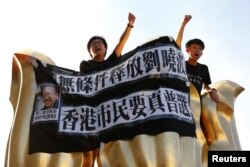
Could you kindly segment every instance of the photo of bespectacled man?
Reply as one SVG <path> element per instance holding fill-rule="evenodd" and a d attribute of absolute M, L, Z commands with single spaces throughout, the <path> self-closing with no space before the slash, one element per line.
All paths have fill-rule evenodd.
<path fill-rule="evenodd" d="M 52 85 L 42 85 L 41 88 L 41 95 L 44 105 L 41 109 L 42 110 L 54 108 L 58 108 L 58 101 L 59 95 L 58 88 L 56 86 Z"/>
<path fill-rule="evenodd" d="M 59 113 L 60 92 L 60 87 L 51 83 L 44 83 L 40 85 L 39 84 L 37 91 L 35 102 L 34 110 L 33 115 L 33 123 L 38 122 L 51 121 L 55 121 L 58 119 Z"/>

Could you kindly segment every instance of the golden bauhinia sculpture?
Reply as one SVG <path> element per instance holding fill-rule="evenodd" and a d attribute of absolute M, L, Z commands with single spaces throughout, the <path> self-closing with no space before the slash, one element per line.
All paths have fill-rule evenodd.
<path fill-rule="evenodd" d="M 179 111 L 187 111 L 186 117 L 192 110 L 193 122 L 196 126 L 196 137 L 181 134 L 180 130 L 157 129 L 157 133 L 152 133 L 153 129 L 150 134 L 142 130 L 153 119 L 160 122 L 159 116 L 168 116 L 164 110 L 164 102 L 161 98 L 166 97 L 166 93 L 161 96 L 162 92 L 171 92 L 185 100 L 186 94 L 174 89 L 174 86 L 166 89 L 161 88 L 157 89 L 159 94 L 154 93 L 150 94 L 150 91 L 146 91 L 138 96 L 151 97 L 150 106 L 146 106 L 145 98 L 140 101 L 137 106 L 137 110 L 133 110 L 135 117 L 129 120 L 129 114 L 124 112 L 123 115 L 133 125 L 137 128 L 146 116 L 146 108 L 151 107 L 149 121 L 144 123 L 139 134 L 130 129 L 125 132 L 136 134 L 129 138 L 118 137 L 114 140 L 109 140 L 109 135 L 105 136 L 106 130 L 95 129 L 95 132 L 100 131 L 100 136 L 104 136 L 105 140 L 98 139 L 100 145 L 96 148 L 94 143 L 91 148 L 84 151 L 68 151 L 72 149 L 57 151 L 53 151 L 53 144 L 47 152 L 43 150 L 43 143 L 32 142 L 38 145 L 38 150 L 31 150 L 30 138 L 35 134 L 30 134 L 31 126 L 44 122 L 47 118 L 38 117 L 45 113 L 36 112 L 37 103 L 42 97 L 37 91 L 39 87 L 36 70 L 38 66 L 46 67 L 49 65 L 56 67 L 55 63 L 47 56 L 41 53 L 30 50 L 25 50 L 14 54 L 13 58 L 12 79 L 10 98 L 14 111 L 13 125 L 10 134 L 6 152 L 5 167 L 11 167 L 15 166 L 22 167 L 60 167 L 64 166 L 71 167 L 91 167 L 95 165 L 102 167 L 140 167 L 142 166 L 155 167 L 165 166 L 170 167 L 207 167 L 207 154 L 208 150 L 241 150 L 234 117 L 234 103 L 238 95 L 244 90 L 241 86 L 234 82 L 226 80 L 211 85 L 217 90 L 221 102 L 217 103 L 212 102 L 208 94 L 202 94 L 202 106 L 199 95 L 193 85 L 189 86 L 190 104 L 187 109 Z M 60 92 L 62 96 L 70 92 L 76 93 L 75 87 L 65 88 Z M 76 107 L 61 109 L 60 112 L 76 111 L 80 108 L 78 102 Z M 166 75 L 159 75 L 156 70 L 150 74 L 151 80 L 153 75 L 155 78 L 166 77 Z M 177 52 L 181 51 L 176 49 L 174 45 L 170 46 L 160 45 L 161 49 L 173 49 Z M 153 97 L 159 100 L 157 111 L 152 109 L 155 105 L 156 101 L 152 101 Z M 63 120 L 67 119 L 60 114 L 59 118 L 55 117 L 49 118 L 50 120 Z M 47 109 L 41 111 L 48 112 L 59 112 L 57 109 Z M 123 135 L 121 132 L 114 132 L 111 127 L 110 133 L 114 134 Z M 62 75 L 59 77 L 54 76 L 60 83 L 60 77 L 65 77 L 62 79 L 70 79 Z M 130 106 L 124 106 L 124 109 L 135 105 L 131 100 Z M 81 107 L 81 112 L 87 112 L 86 108 Z M 81 76 L 73 78 L 80 82 Z M 122 64 L 122 67 L 132 67 L 127 64 Z M 169 115 L 174 118 L 181 118 L 174 115 Z M 125 128 L 117 124 L 116 128 Z M 120 99 L 119 100 L 125 102 L 126 98 Z M 130 100 L 134 94 L 129 94 Z M 117 120 L 122 116 L 120 115 L 116 117 Z M 192 119 L 186 122 L 192 123 Z M 154 122 L 159 128 L 162 124 L 158 125 Z M 89 141 L 84 139 L 84 143 Z M 69 132 L 65 129 L 64 133 Z M 62 71 L 67 69 L 58 69 Z M 40 74 L 44 75 L 46 71 Z M 107 125 L 110 122 L 106 120 Z M 114 124 L 109 126 L 115 127 Z M 116 104 L 114 100 L 112 104 Z M 109 101 L 104 103 L 109 104 Z M 158 48 L 153 51 L 156 52 Z M 94 107 L 91 108 L 95 111 Z"/>

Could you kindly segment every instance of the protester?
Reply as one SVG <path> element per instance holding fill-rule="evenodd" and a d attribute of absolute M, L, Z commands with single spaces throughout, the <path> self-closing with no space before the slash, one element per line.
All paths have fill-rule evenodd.
<path fill-rule="evenodd" d="M 91 37 L 87 44 L 87 48 L 90 55 L 92 59 L 87 61 L 83 60 L 80 65 L 80 73 L 83 74 L 84 74 L 96 71 L 98 67 L 111 62 L 115 59 L 120 57 L 122 53 L 122 51 L 129 37 L 131 31 L 134 26 L 134 24 L 136 17 L 131 13 L 129 13 L 128 18 L 128 23 L 125 30 L 120 38 L 119 42 L 118 43 L 110 56 L 105 60 L 105 58 L 107 51 L 108 46 L 106 41 L 103 37 L 99 36 L 95 36 Z"/>
<path fill-rule="evenodd" d="M 217 92 L 218 91 L 214 88 L 210 87 L 211 81 L 209 70 L 207 65 L 199 63 L 198 61 L 201 57 L 203 55 L 203 51 L 205 47 L 204 43 L 201 39 L 196 38 L 189 40 L 186 44 L 186 52 L 188 53 L 189 57 L 187 61 L 186 62 L 186 68 L 189 81 L 195 86 L 200 95 L 201 95 L 201 91 L 204 90 L 209 93 L 210 96 L 212 100 L 213 101 L 217 103 L 219 102 L 219 98 Z M 185 15 L 184 19 L 178 33 L 176 40 L 177 45 L 181 48 L 181 44 L 185 27 L 186 25 L 190 20 L 192 18 L 191 15 Z"/>

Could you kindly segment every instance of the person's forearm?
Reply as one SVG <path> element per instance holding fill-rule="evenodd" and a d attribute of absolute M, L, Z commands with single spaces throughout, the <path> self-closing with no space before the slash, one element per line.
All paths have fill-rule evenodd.
<path fill-rule="evenodd" d="M 210 85 L 205 85 L 204 88 L 206 92 L 218 91 L 216 89 L 209 86 Z"/>
<path fill-rule="evenodd" d="M 178 34 L 177 35 L 176 42 L 180 49 L 181 49 L 181 45 L 183 37 L 184 31 L 186 25 L 190 20 L 192 17 L 191 15 L 185 15 L 184 19 L 179 30 Z"/>
<path fill-rule="evenodd" d="M 181 45 L 183 37 L 184 27 L 186 27 L 182 24 L 181 28 L 179 30 L 176 40 L 176 42 L 179 47 L 180 49 L 181 47 Z"/>
<path fill-rule="evenodd" d="M 116 55 L 119 56 L 120 56 L 123 48 L 128 39 L 130 34 L 133 27 L 132 26 L 134 25 L 130 25 L 129 22 L 124 32 L 120 38 L 119 42 L 115 49 Z"/>
<path fill-rule="evenodd" d="M 176 42 L 179 47 L 180 49 L 181 47 L 181 45 L 183 37 L 185 27 L 187 23 L 185 22 L 183 22 L 179 30 L 176 40 Z"/>
<path fill-rule="evenodd" d="M 134 27 L 134 23 L 136 18 L 132 13 L 129 13 L 128 18 L 128 23 L 125 30 L 120 38 L 119 42 L 118 42 L 117 46 L 116 46 L 114 51 L 118 58 L 119 57 L 120 57 L 124 46 L 128 39 L 132 29 Z"/>

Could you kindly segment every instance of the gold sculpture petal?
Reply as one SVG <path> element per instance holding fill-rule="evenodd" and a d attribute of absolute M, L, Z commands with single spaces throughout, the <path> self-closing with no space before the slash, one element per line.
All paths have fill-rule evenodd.
<path fill-rule="evenodd" d="M 29 129 L 30 120 L 32 112 L 33 107 L 33 103 L 36 91 L 35 79 L 34 74 L 32 63 L 32 59 L 29 58 L 35 57 L 44 62 L 50 64 L 54 64 L 52 60 L 47 57 L 47 56 L 37 52 L 33 52 L 29 50 L 27 50 L 17 53 L 15 53 L 13 59 L 12 78 L 10 100 L 13 106 L 14 110 L 14 115 L 13 122 L 10 134 L 6 153 L 5 162 L 5 167 L 89 167 L 93 166 L 93 152 L 80 153 L 58 153 L 56 154 L 38 153 L 30 155 L 28 153 Z"/>
<path fill-rule="evenodd" d="M 190 105 L 193 112 L 196 125 L 197 138 L 182 136 L 174 132 L 166 132 L 153 136 L 144 134 L 136 136 L 130 140 L 120 140 L 107 143 L 102 145 L 98 152 L 98 156 L 96 151 L 69 153 L 62 152 L 54 154 L 40 153 L 28 154 L 29 128 L 36 88 L 34 73 L 32 63 L 32 56 L 48 64 L 55 64 L 52 60 L 44 54 L 30 50 L 27 50 L 14 54 L 12 70 L 12 79 L 10 99 L 14 109 L 14 115 L 12 127 L 10 133 L 5 160 L 5 167 L 90 167 L 94 166 L 95 158 L 97 154 L 98 166 L 103 167 L 196 167 L 207 167 L 207 150 L 241 150 L 234 117 L 234 103 L 237 97 L 244 89 L 239 85 L 231 81 L 222 81 L 211 85 L 218 90 L 220 101 L 218 104 L 212 102 L 208 94 L 202 95 L 202 105 L 197 91 L 191 84 L 190 89 Z"/>
<path fill-rule="evenodd" d="M 201 114 L 201 103 L 199 94 L 195 87 L 191 83 L 190 88 L 190 99 L 191 97 L 190 105 L 191 109 L 193 112 L 196 125 L 196 132 L 197 138 L 199 142 L 201 148 L 202 160 L 202 166 L 205 167 L 207 166 L 207 155 L 208 147 L 207 143 L 206 138 L 204 135 L 201 125 L 201 120 L 200 122 Z"/>
<path fill-rule="evenodd" d="M 183 167 L 201 167 L 201 150 L 200 145 L 197 139 L 191 137 L 181 136 L 175 132 L 165 132 L 154 136 L 148 135 L 139 135 L 135 137 L 131 140 L 120 140 L 112 142 L 106 144 L 100 149 L 98 165 L 101 167 L 142 167 Z"/>
<path fill-rule="evenodd" d="M 237 84 L 231 81 L 225 80 L 226 81 L 221 81 L 214 84 L 211 86 L 217 89 L 220 101 L 216 106 L 216 103 L 212 102 L 207 92 L 202 98 L 203 103 L 202 108 L 202 118 L 201 122 L 203 122 L 204 126 L 204 132 L 206 135 L 207 141 L 209 146 L 209 150 L 241 150 L 241 148 L 236 127 L 234 115 L 234 104 L 237 97 L 244 89 L 244 88 Z"/>

